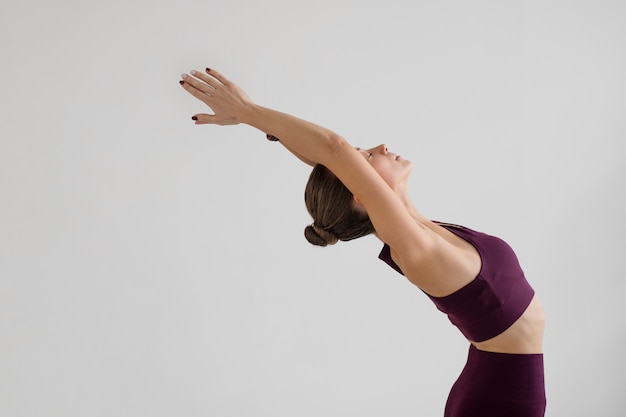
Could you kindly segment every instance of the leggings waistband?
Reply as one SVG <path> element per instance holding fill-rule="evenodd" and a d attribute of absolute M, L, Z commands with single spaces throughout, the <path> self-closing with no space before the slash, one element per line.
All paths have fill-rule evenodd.
<path fill-rule="evenodd" d="M 475 416 L 488 417 L 506 416 L 511 417 L 544 417 L 546 401 L 545 394 L 543 354 L 512 354 L 483 351 L 470 344 L 467 362 L 461 374 L 455 383 L 450 393 L 446 407 L 446 417 L 471 417 Z"/>

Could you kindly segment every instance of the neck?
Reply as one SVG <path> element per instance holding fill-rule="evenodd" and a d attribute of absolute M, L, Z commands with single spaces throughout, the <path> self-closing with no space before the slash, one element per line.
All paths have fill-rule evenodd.
<path fill-rule="evenodd" d="M 410 199 L 409 195 L 408 190 L 407 182 L 406 181 L 398 187 L 395 191 L 400 198 L 404 205 L 407 211 L 416 222 L 421 223 L 429 222 L 429 220 L 419 212 Z"/>
<path fill-rule="evenodd" d="M 416 223 L 421 224 L 428 223 L 429 219 L 427 218 L 417 210 L 411 201 L 407 198 L 405 201 L 403 198 L 404 205 L 406 209 L 410 216 L 414 219 Z"/>

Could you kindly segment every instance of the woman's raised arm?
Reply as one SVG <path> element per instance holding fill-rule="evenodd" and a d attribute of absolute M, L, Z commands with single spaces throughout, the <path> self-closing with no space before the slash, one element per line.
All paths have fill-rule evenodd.
<path fill-rule="evenodd" d="M 325 164 L 333 154 L 333 148 L 345 141 L 342 137 L 326 128 L 288 114 L 260 106 L 254 103 L 245 92 L 217 71 L 207 68 L 206 72 L 192 71 L 190 75 L 184 73 L 181 84 L 187 91 L 210 107 L 214 114 L 197 114 L 192 117 L 197 124 L 207 124 L 230 125 L 242 123 L 252 126 L 266 133 L 279 138 L 284 146 L 300 159 L 311 166 L 317 163 Z"/>
<path fill-rule="evenodd" d="M 391 246 L 393 250 L 410 264 L 424 266 L 424 262 L 428 262 L 433 242 L 433 234 L 415 220 L 396 194 L 358 151 L 339 135 L 326 128 L 288 114 L 257 105 L 249 98 L 245 92 L 217 71 L 207 68 L 206 72 L 192 71 L 190 75 L 184 74 L 181 84 L 186 90 L 211 108 L 214 114 L 197 114 L 192 117 L 199 124 L 213 124 L 224 125 L 245 123 L 279 139 L 284 146 L 302 160 L 312 165 L 319 163 L 331 170 L 364 206 L 380 238 Z M 429 268 L 421 268 L 425 273 Z"/>

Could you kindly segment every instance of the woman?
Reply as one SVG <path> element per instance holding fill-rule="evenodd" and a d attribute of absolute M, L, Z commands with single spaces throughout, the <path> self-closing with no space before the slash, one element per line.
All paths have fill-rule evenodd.
<path fill-rule="evenodd" d="M 513 250 L 502 240 L 461 226 L 430 221 L 413 206 L 408 196 L 407 181 L 412 168 L 411 162 L 391 153 L 384 144 L 370 150 L 354 148 L 343 138 L 330 130 L 292 116 L 257 105 L 237 86 L 215 70 L 207 68 L 205 72 L 195 71 L 183 75 L 180 83 L 184 89 L 210 107 L 214 114 L 197 114 L 192 117 L 196 124 L 248 124 L 267 134 L 268 139 L 277 140 L 302 161 L 314 167 L 305 190 L 305 202 L 314 222 L 305 228 L 305 236 L 312 244 L 324 246 L 341 240 L 346 241 L 373 233 L 385 244 L 379 257 L 424 292 L 464 335 L 470 343 L 467 364 L 451 389 L 445 410 L 445 417 L 539 417 L 545 414 L 545 397 L 542 346 L 544 323 L 542 306 L 525 278 Z"/>

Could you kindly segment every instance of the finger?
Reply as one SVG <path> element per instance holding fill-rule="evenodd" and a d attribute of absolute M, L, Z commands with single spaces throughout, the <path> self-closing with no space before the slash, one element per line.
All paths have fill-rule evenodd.
<path fill-rule="evenodd" d="M 192 120 L 194 120 L 196 125 L 207 124 L 215 124 L 217 123 L 217 119 L 215 115 L 205 114 L 197 114 L 193 116 L 192 115 Z"/>
<path fill-rule="evenodd" d="M 185 73 L 182 73 L 181 77 L 185 84 L 189 84 L 197 89 L 202 91 L 208 94 L 215 90 L 215 87 L 201 80 L 195 78 Z M 198 74 L 196 71 L 192 71 L 192 75 L 196 75 L 194 73 Z"/>
<path fill-rule="evenodd" d="M 191 70 L 190 74 L 204 82 L 214 88 L 218 88 L 217 87 L 222 85 L 222 84 L 219 80 L 214 77 L 210 76 L 205 73 L 199 71 Z M 209 70 L 208 67 L 207 70 Z"/>
<path fill-rule="evenodd" d="M 180 81 L 180 85 L 188 92 L 192 95 L 206 104 L 210 104 L 208 102 L 211 98 L 210 94 L 198 89 L 192 84 L 191 77 L 186 77 L 184 81 Z"/>
<path fill-rule="evenodd" d="M 210 68 L 206 68 L 206 73 L 210 75 L 216 79 L 220 82 L 225 85 L 230 83 L 230 80 L 229 80 L 224 76 L 222 74 L 215 70 Z"/>

